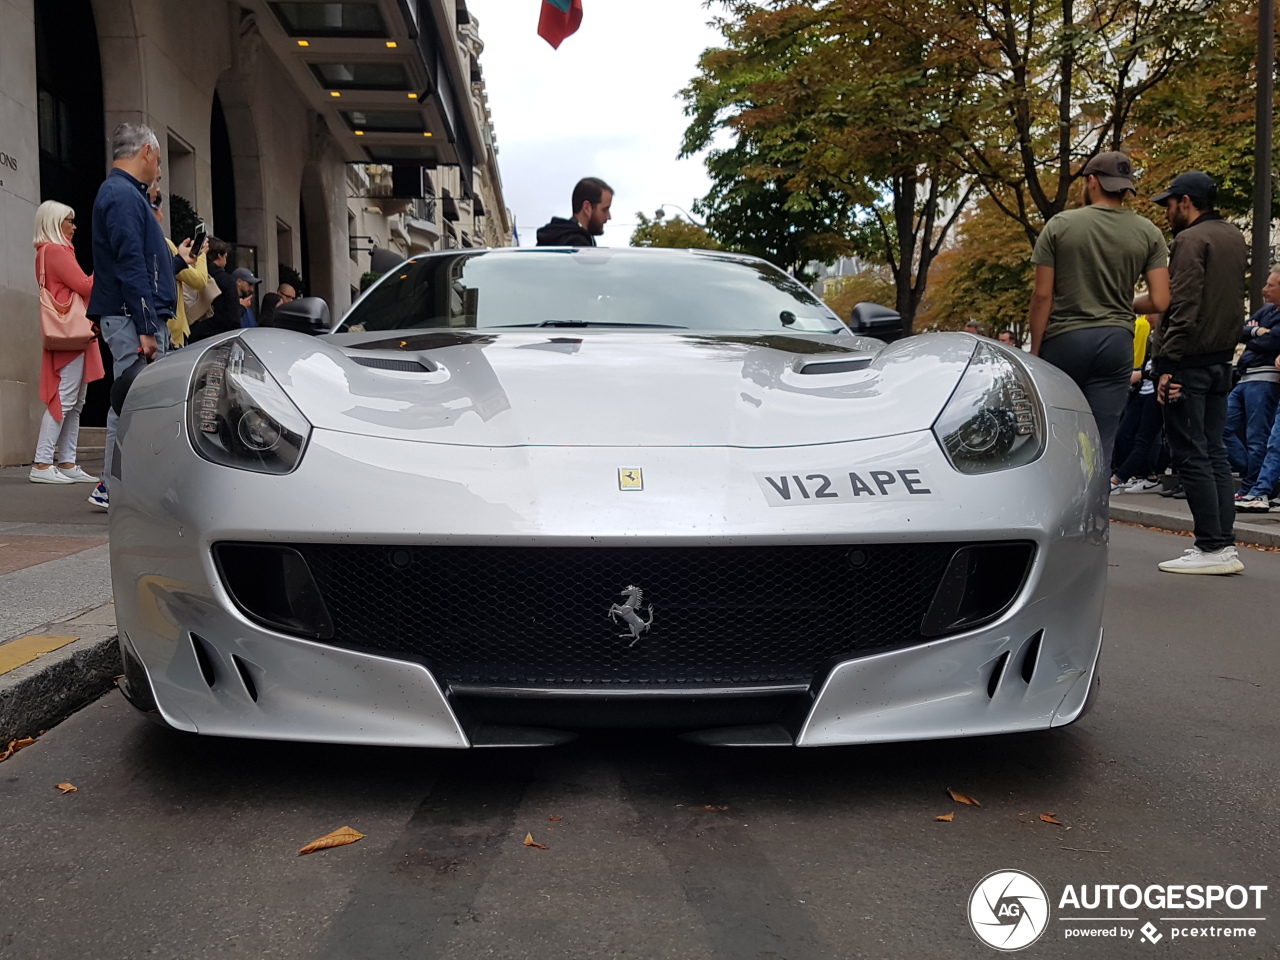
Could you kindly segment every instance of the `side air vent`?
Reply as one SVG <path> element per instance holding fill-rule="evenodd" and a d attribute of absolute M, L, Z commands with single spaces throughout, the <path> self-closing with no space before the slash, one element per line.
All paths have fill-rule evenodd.
<path fill-rule="evenodd" d="M 213 546 L 213 553 L 220 578 L 236 606 L 249 618 L 272 629 L 315 639 L 330 639 L 333 635 L 333 624 L 307 563 L 295 548 L 264 544 L 218 543 Z"/>
<path fill-rule="evenodd" d="M 1021 666 L 1021 675 L 1025 683 L 1030 684 L 1034 673 L 1042 643 L 1043 630 L 1039 630 L 1026 644 Z"/>
<path fill-rule="evenodd" d="M 355 363 L 367 367 L 388 370 L 417 373 L 433 372 L 437 368 L 433 365 L 427 365 L 415 360 L 392 358 L 357 356 L 350 357 Z"/>
<path fill-rule="evenodd" d="M 258 699 L 258 695 L 255 682 L 253 678 L 247 662 L 237 655 L 232 654 L 231 659 L 250 698 L 256 703 Z"/>
<path fill-rule="evenodd" d="M 189 635 L 195 656 L 203 678 L 207 685 L 212 689 L 217 681 L 217 672 L 214 665 L 217 657 L 206 641 L 193 633 Z"/>
<path fill-rule="evenodd" d="M 966 545 L 956 551 L 950 561 L 921 625 L 921 634 L 932 637 L 972 628 L 996 619 L 1012 605 L 1027 578 L 1034 554 L 1034 545 L 1029 542 Z"/>
<path fill-rule="evenodd" d="M 802 375 L 818 375 L 850 372 L 865 369 L 873 362 L 871 357 L 834 361 L 806 363 L 799 371 Z"/>
<path fill-rule="evenodd" d="M 991 673 L 988 684 L 987 691 L 989 699 L 994 697 L 1005 671 L 1010 655 L 1009 651 L 1005 651 L 997 661 Z"/>

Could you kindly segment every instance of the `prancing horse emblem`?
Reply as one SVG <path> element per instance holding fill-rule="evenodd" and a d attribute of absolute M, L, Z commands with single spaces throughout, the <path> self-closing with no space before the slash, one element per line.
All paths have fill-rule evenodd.
<path fill-rule="evenodd" d="M 644 620 L 639 613 L 643 602 L 643 591 L 639 586 L 630 585 L 619 594 L 627 598 L 623 604 L 612 604 L 608 612 L 609 618 L 616 623 L 619 617 L 629 626 L 629 632 L 618 636 L 623 639 L 632 638 L 629 647 L 634 645 L 644 633 L 648 632 L 653 622 L 654 617 L 652 603 L 643 609 L 648 613 L 648 621 Z"/>

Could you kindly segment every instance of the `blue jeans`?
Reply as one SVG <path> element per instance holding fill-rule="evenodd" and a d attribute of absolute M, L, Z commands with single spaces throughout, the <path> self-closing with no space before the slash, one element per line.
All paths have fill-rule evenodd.
<path fill-rule="evenodd" d="M 1241 381 L 1232 391 L 1228 398 L 1226 440 L 1231 467 L 1241 475 L 1241 490 L 1249 490 L 1257 480 L 1267 449 L 1268 442 L 1280 397 L 1280 383 L 1263 381 Z"/>
<path fill-rule="evenodd" d="M 104 316 L 98 320 L 103 340 L 110 350 L 113 360 L 113 376 L 118 377 L 136 361 L 140 347 L 140 341 L 132 320 L 126 317 Z M 105 490 L 109 490 L 115 452 L 118 417 L 113 408 L 107 412 L 103 475 L 100 480 Z M 155 335 L 157 343 L 156 359 L 163 357 L 169 349 L 169 331 L 163 323 Z"/>
<path fill-rule="evenodd" d="M 1280 417 L 1276 417 L 1272 427 L 1266 448 L 1266 454 L 1262 462 L 1257 478 L 1252 487 L 1247 489 L 1242 485 L 1241 489 L 1242 493 L 1252 496 L 1272 497 L 1280 484 Z"/>

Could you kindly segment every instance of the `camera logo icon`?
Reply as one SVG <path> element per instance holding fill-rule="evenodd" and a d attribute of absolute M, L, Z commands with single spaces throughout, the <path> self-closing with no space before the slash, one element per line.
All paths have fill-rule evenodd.
<path fill-rule="evenodd" d="M 1047 928 L 1049 920 L 1049 901 L 1045 888 L 1033 877 L 1019 870 L 1000 870 L 987 875 L 973 888 L 968 905 L 969 923 L 975 935 L 984 943 L 998 950 L 1012 952 L 1026 948 L 1038 940 Z"/>

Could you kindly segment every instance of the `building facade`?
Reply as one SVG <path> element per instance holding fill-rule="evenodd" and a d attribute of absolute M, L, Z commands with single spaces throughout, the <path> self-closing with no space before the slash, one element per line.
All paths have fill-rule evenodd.
<path fill-rule="evenodd" d="M 264 279 L 263 292 L 292 279 L 340 315 L 367 281 L 375 248 L 401 256 L 444 247 L 501 246 L 511 243 L 511 219 L 503 201 L 495 141 L 479 60 L 484 45 L 463 0 L 210 0 L 0 0 L 0 464 L 29 462 L 42 407 L 36 392 L 41 352 L 32 238 L 35 209 L 43 199 L 59 199 L 77 210 L 77 257 L 89 271 L 92 200 L 110 164 L 107 138 L 119 122 L 150 124 L 160 138 L 170 234 L 181 240 L 198 217 L 211 233 L 234 244 L 232 257 Z M 106 384 L 93 388 L 84 421 L 91 425 L 105 416 Z"/>

